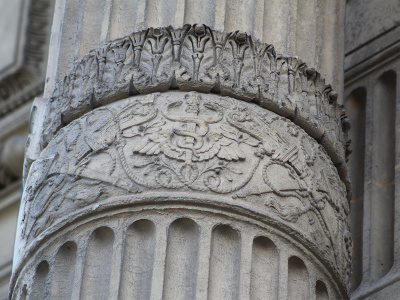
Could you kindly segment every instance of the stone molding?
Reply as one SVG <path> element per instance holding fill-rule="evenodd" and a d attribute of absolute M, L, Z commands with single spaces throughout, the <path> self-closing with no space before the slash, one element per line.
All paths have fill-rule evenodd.
<path fill-rule="evenodd" d="M 27 15 L 27 21 L 23 24 L 27 27 L 21 31 L 25 33 L 23 41 L 23 49 L 20 60 L 20 65 L 13 66 L 17 68 L 15 72 L 9 74 L 2 78 L 0 73 L 0 118 L 19 107 L 24 103 L 36 96 L 42 91 L 44 87 L 48 48 L 50 37 L 50 32 L 53 14 L 54 1 L 48 0 L 33 0 L 28 3 L 29 7 Z"/>
<path fill-rule="evenodd" d="M 337 101 L 337 94 L 318 72 L 296 57 L 285 57 L 275 53 L 273 46 L 254 39 L 245 33 L 238 31 L 227 33 L 214 30 L 204 25 L 186 25 L 181 28 L 150 28 L 108 43 L 92 51 L 75 64 L 70 72 L 62 81 L 58 82 L 48 104 L 41 145 L 42 149 L 49 143 L 59 129 L 93 109 L 133 95 L 167 91 L 173 89 L 197 91 L 205 93 L 215 93 L 254 103 L 291 120 L 302 128 L 323 146 L 336 166 L 350 198 L 350 184 L 347 172 L 346 160 L 351 151 L 347 135 L 350 125 L 343 108 Z"/>
<path fill-rule="evenodd" d="M 109 298 L 116 299 L 121 292 L 125 294 L 137 289 L 136 283 L 130 282 L 129 288 L 120 287 L 120 282 L 136 273 L 131 268 L 127 271 L 121 267 L 123 263 L 131 267 L 133 258 L 122 254 L 124 247 L 141 254 L 135 261 L 135 269 L 143 269 L 143 263 L 149 272 L 153 271 L 151 278 L 141 282 L 144 286 L 152 285 L 151 289 L 155 296 L 162 294 L 165 276 L 176 279 L 164 265 L 169 263 L 167 245 L 174 242 L 180 244 L 175 253 L 182 256 L 182 261 L 186 260 L 180 249 L 186 249 L 187 242 L 193 240 L 193 236 L 185 236 L 177 240 L 166 236 L 168 229 L 173 223 L 183 219 L 193 220 L 200 225 L 201 237 L 200 248 L 191 248 L 192 258 L 189 262 L 196 263 L 198 258 L 198 269 L 188 263 L 188 267 L 195 273 L 201 274 L 197 278 L 197 296 L 201 299 L 207 298 L 209 276 L 215 276 L 215 271 L 209 269 L 211 264 L 216 262 L 209 257 L 214 244 L 210 233 L 219 226 L 228 226 L 239 232 L 241 241 L 240 257 L 236 258 L 236 269 L 240 269 L 240 281 L 245 282 L 246 286 L 230 286 L 231 292 L 237 293 L 239 289 L 245 299 L 249 297 L 245 292 L 251 290 L 249 282 L 251 274 L 256 273 L 254 269 L 240 267 L 241 263 L 245 265 L 255 257 L 250 253 L 254 238 L 265 236 L 279 246 L 279 255 L 282 260 L 269 256 L 263 266 L 269 268 L 271 260 L 279 265 L 279 271 L 267 277 L 261 277 L 263 285 L 268 285 L 268 278 L 285 278 L 272 288 L 268 287 L 268 295 L 273 299 L 286 298 L 284 290 L 291 284 L 287 279 L 288 258 L 294 255 L 304 260 L 309 270 L 310 281 L 322 280 L 329 287 L 329 299 L 348 299 L 347 292 L 333 266 L 316 254 L 319 250 L 303 235 L 291 230 L 275 218 L 260 218 L 263 213 L 246 205 L 238 205 L 233 201 L 216 196 L 183 193 L 172 195 L 161 192 L 148 194 L 112 198 L 106 203 L 93 207 L 91 214 L 83 219 L 80 210 L 56 223 L 56 228 L 48 228 L 46 234 L 35 240 L 35 247 L 28 249 L 26 260 L 22 269 L 15 269 L 11 287 L 12 295 L 9 299 L 20 299 L 21 291 L 30 294 L 32 290 L 39 287 L 43 295 L 50 290 L 49 285 L 53 286 L 60 282 L 67 286 L 63 291 L 74 295 L 77 300 L 82 293 L 81 285 L 90 282 L 90 278 L 86 278 L 83 271 L 86 267 L 85 257 L 95 254 L 102 263 L 99 268 L 99 273 L 109 277 L 111 282 L 108 286 L 115 286 L 114 291 L 109 291 Z M 155 224 L 158 232 L 155 247 L 156 257 L 148 262 L 147 253 L 139 250 L 143 245 L 143 240 L 133 243 L 129 241 L 129 225 L 149 220 Z M 46 283 L 35 287 L 38 265 L 45 263 L 51 266 L 60 264 L 60 258 L 56 255 L 64 244 L 76 244 L 77 255 L 81 259 L 64 261 L 66 268 L 51 267 Z M 107 253 L 113 253 L 108 258 L 101 249 L 90 247 L 90 237 L 101 228 L 111 228 L 115 237 L 114 242 L 109 244 Z M 76 270 L 74 284 L 64 280 L 66 273 Z M 222 267 L 218 276 L 226 281 L 232 274 L 227 277 L 222 273 L 227 270 Z M 63 221 L 70 217 L 71 226 L 64 226 Z M 184 282 L 191 282 L 190 278 L 184 273 Z M 306 285 L 309 278 L 306 279 L 302 284 Z M 181 227 L 182 232 L 188 227 Z M 174 264 L 179 265 L 178 258 Z M 143 276 L 143 271 L 137 274 Z"/>

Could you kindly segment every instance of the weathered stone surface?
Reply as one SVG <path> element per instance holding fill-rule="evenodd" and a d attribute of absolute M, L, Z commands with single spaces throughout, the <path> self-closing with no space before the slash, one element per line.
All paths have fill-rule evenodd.
<path fill-rule="evenodd" d="M 31 100 L 43 90 L 49 42 L 49 35 L 53 12 L 53 7 L 54 1 L 46 0 L 32 0 L 30 1 L 15 1 L 11 4 L 4 4 L 11 7 L 17 5 L 19 5 L 20 15 L 9 15 L 19 24 L 18 35 L 14 41 L 4 37 L 2 44 L 7 48 L 9 44 L 16 43 L 17 48 L 17 53 L 14 54 L 12 63 L 0 72 L 0 117 L 2 117 Z M 1 26 L 5 32 L 12 31 L 12 22 L 9 28 Z M 0 48 L 0 53 L 3 57 L 0 60 L 7 56 Z M 2 20 L 7 20 L 7 17 L 2 16 Z"/>
<path fill-rule="evenodd" d="M 350 163 L 353 186 L 352 212 L 350 220 L 354 245 L 353 254 L 352 299 L 397 299 L 399 295 L 396 291 L 400 277 L 399 258 L 398 254 L 400 249 L 398 228 L 400 224 L 398 188 L 399 184 L 399 170 L 396 166 L 400 152 L 397 146 L 399 129 L 398 118 L 398 100 L 400 61 L 396 52 L 396 58 L 387 56 L 392 60 L 391 64 L 376 66 L 372 61 L 365 61 L 366 65 L 371 64 L 376 68 L 372 71 L 370 67 L 362 66 L 369 71 L 369 75 L 352 78 L 353 82 L 348 86 L 345 104 L 353 125 L 351 136 L 355 154 Z"/>
<path fill-rule="evenodd" d="M 0 31 L 0 39 L 8 43 L 3 42 L 0 47 L 0 74 L 5 72 L 4 71 L 8 68 L 12 66 L 16 57 L 18 53 L 18 49 L 19 27 L 19 21 L 23 17 L 19 15 L 22 13 L 23 2 L 21 0 L 17 0 L 12 2 L 8 4 L 5 2 L 0 3 L 0 9 L 5 12 L 0 21 L 0 27 L 8 29 Z"/>
<path fill-rule="evenodd" d="M 346 23 L 345 46 L 345 52 L 349 53 L 364 46 L 369 46 L 368 43 L 373 39 L 382 35 L 386 32 L 399 26 L 398 21 L 398 16 L 400 13 L 400 6 L 397 0 L 387 0 L 383 6 L 379 0 L 372 0 L 365 3 L 359 0 L 353 0 L 348 2 L 346 9 Z"/>
<path fill-rule="evenodd" d="M 350 127 L 342 106 L 337 101 L 337 95 L 319 74 L 296 57 L 286 57 L 276 54 L 272 45 L 265 44 L 242 32 L 225 33 L 213 30 L 203 25 L 186 25 L 182 29 L 164 28 L 151 28 L 112 42 L 92 51 L 80 61 L 76 63 L 70 73 L 58 84 L 48 104 L 44 126 L 42 148 L 46 146 L 58 130 L 70 122 L 97 107 L 137 94 L 146 94 L 154 92 L 164 92 L 171 89 L 190 90 L 215 93 L 257 103 L 262 106 L 292 120 L 323 145 L 334 163 L 338 168 L 342 179 L 350 190 L 345 161 L 349 153 L 347 132 Z"/>
<path fill-rule="evenodd" d="M 16 299 L 25 297 L 38 299 L 50 297 L 111 299 L 128 298 L 204 299 L 261 298 L 267 294 L 274 298 L 348 298 L 351 255 L 351 241 L 347 221 L 350 186 L 347 176 L 346 160 L 349 153 L 347 135 L 349 123 L 336 93 L 317 71 L 298 58 L 276 54 L 273 45 L 262 43 L 241 30 L 227 33 L 196 23 L 176 29 L 169 27 L 149 28 L 118 39 L 92 50 L 72 67 L 70 73 L 59 82 L 49 98 L 36 99 L 32 112 L 25 167 L 25 180 L 10 297 Z"/>
<path fill-rule="evenodd" d="M 115 199 L 113 204 L 98 206 L 88 218 L 71 218 L 71 226 L 61 226 L 37 244 L 15 285 L 13 299 L 20 299 L 27 295 L 39 300 L 44 297 L 80 299 L 93 296 L 97 299 L 136 299 L 140 298 L 175 299 L 310 299 L 329 295 L 329 299 L 347 299 L 346 293 L 324 262 L 310 250 L 307 240 L 301 236 L 283 234 L 279 219 L 261 219 L 258 211 L 246 209 L 225 198 L 194 193 L 190 195 L 159 192 L 146 199 L 136 194 Z"/>
<path fill-rule="evenodd" d="M 343 58 L 344 12 L 346 1 L 340 0 L 270 0 L 266 1 L 252 0 L 183 0 L 88 0 L 82 1 L 58 0 L 54 19 L 54 23 L 44 97 L 49 98 L 59 80 L 63 79 L 75 61 L 79 60 L 91 50 L 110 40 L 115 40 L 146 28 L 169 27 L 180 28 L 187 24 L 204 24 L 219 31 L 231 32 L 240 30 L 275 47 L 276 51 L 286 56 L 298 56 L 310 66 L 318 70 L 334 88 L 342 99 L 343 79 Z"/>
<path fill-rule="evenodd" d="M 155 201 L 165 208 L 172 209 L 177 202 L 194 208 L 219 206 L 223 210 L 232 211 L 232 218 L 241 211 L 247 214 L 259 214 L 263 223 L 278 229 L 281 233 L 301 240 L 308 252 L 318 256 L 328 266 L 328 270 L 344 289 L 349 276 L 351 243 L 346 218 L 349 212 L 345 187 L 324 148 L 298 126 L 289 120 L 267 110 L 260 110 L 257 105 L 218 95 L 193 92 L 170 91 L 134 96 L 96 109 L 73 121 L 58 132 L 31 166 L 25 186 L 18 245 L 21 252 L 18 256 L 15 276 L 25 269 L 31 255 L 37 252 L 40 245 L 63 228 L 75 227 L 75 220 L 92 218 L 104 210 L 127 209 L 144 206 L 147 201 Z"/>
<path fill-rule="evenodd" d="M 0 143 L 0 188 L 2 188 L 8 184 L 22 177 L 22 170 L 24 158 L 24 153 L 26 141 L 26 137 L 19 135 L 14 135 L 8 139 L 5 143 Z"/>

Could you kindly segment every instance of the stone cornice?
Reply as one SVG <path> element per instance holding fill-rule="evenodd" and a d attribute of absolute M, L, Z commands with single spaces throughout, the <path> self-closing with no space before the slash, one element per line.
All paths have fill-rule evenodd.
<path fill-rule="evenodd" d="M 337 101 L 337 94 L 318 72 L 296 57 L 286 57 L 275 53 L 274 47 L 255 39 L 243 32 L 237 31 L 230 33 L 216 31 L 204 25 L 186 25 L 182 28 L 150 28 L 108 43 L 92 51 L 75 64 L 69 74 L 58 83 L 48 103 L 42 143 L 43 148 L 49 143 L 59 129 L 97 107 L 102 106 L 133 95 L 167 91 L 171 89 L 179 89 L 185 91 L 197 91 L 205 93 L 215 93 L 255 103 L 293 121 L 319 142 L 326 150 L 336 167 L 349 192 L 350 188 L 346 163 L 347 158 L 350 152 L 347 134 L 350 125 L 343 108 Z"/>
<path fill-rule="evenodd" d="M 20 106 L 27 101 L 38 95 L 42 91 L 44 86 L 48 47 L 50 38 L 50 32 L 54 1 L 46 0 L 32 0 L 29 4 L 29 8 L 26 25 L 24 43 L 24 47 L 20 61 L 20 65 L 16 67 L 16 71 L 4 77 L 0 77 L 0 118 Z"/>

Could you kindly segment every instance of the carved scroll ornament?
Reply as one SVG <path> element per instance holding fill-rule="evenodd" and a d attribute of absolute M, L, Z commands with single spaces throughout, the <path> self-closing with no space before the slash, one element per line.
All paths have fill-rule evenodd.
<path fill-rule="evenodd" d="M 297 234 L 307 240 L 313 250 L 338 276 L 344 285 L 349 281 L 351 255 L 351 241 L 347 221 L 350 185 L 347 175 L 346 158 L 349 153 L 347 137 L 349 123 L 341 105 L 337 103 L 337 95 L 318 73 L 297 58 L 278 56 L 272 46 L 261 42 L 242 32 L 225 33 L 216 31 L 204 25 L 187 25 L 182 28 L 151 28 L 109 43 L 92 51 L 74 66 L 69 74 L 59 83 L 47 104 L 39 149 L 40 157 L 34 159 L 24 189 L 20 235 L 21 244 L 28 245 L 40 239 L 71 216 L 88 214 L 100 206 L 106 207 L 133 195 L 137 198 L 155 193 L 213 196 L 214 202 L 231 201 L 234 207 L 257 211 L 271 224 L 277 221 L 291 235 Z"/>
<path fill-rule="evenodd" d="M 216 194 L 233 199 L 240 205 L 246 204 L 261 210 L 303 233 L 322 251 L 322 255 L 336 268 L 343 278 L 348 277 L 351 243 L 348 239 L 348 226 L 346 220 L 349 210 L 344 186 L 323 147 L 292 122 L 267 110 L 259 110 L 254 104 L 246 103 L 229 97 L 191 92 L 172 91 L 167 93 L 156 93 L 128 98 L 94 110 L 79 118 L 60 130 L 32 166 L 25 186 L 23 214 L 22 240 L 31 241 L 64 217 L 83 210 L 88 211 L 121 196 L 156 191 Z"/>
<path fill-rule="evenodd" d="M 134 95 L 178 89 L 185 91 L 196 91 L 226 95 L 234 98 L 253 102 L 292 120 L 320 143 L 325 149 L 338 169 L 341 177 L 350 193 L 350 185 L 347 173 L 346 159 L 350 152 L 347 132 L 350 126 L 342 106 L 337 103 L 337 95 L 318 72 L 296 57 L 286 57 L 276 54 L 273 46 L 255 39 L 243 32 L 237 31 L 230 33 L 219 32 L 201 24 L 196 24 L 177 29 L 171 28 L 150 28 L 140 32 L 136 32 L 124 38 L 110 42 L 92 51 L 75 64 L 69 74 L 57 84 L 49 102 L 42 147 L 49 143 L 59 129 L 97 107 Z"/>

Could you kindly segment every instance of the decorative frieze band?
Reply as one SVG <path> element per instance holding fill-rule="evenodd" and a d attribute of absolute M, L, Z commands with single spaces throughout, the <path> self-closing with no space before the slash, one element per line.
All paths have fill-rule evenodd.
<path fill-rule="evenodd" d="M 177 89 L 184 91 L 197 91 L 205 93 L 215 93 L 255 103 L 293 121 L 319 142 L 325 149 L 335 165 L 349 194 L 350 185 L 347 173 L 346 160 L 350 153 L 347 135 L 350 125 L 342 106 L 337 101 L 337 95 L 314 68 L 309 67 L 297 57 L 286 57 L 276 54 L 273 46 L 255 39 L 243 32 L 237 31 L 230 33 L 220 32 L 203 25 L 186 25 L 182 28 L 150 28 L 108 43 L 92 51 L 75 64 L 69 74 L 57 84 L 48 104 L 43 136 L 42 147 L 46 146 L 52 139 L 58 130 L 93 109 L 137 94 L 146 94 Z"/>
<path fill-rule="evenodd" d="M 93 214 L 99 208 L 117 205 L 122 198 L 130 197 L 126 204 L 136 206 L 155 193 L 162 193 L 165 205 L 170 205 L 171 199 L 179 194 L 182 199 L 190 199 L 196 195 L 209 199 L 201 205 L 229 202 L 230 209 L 237 212 L 242 210 L 257 212 L 261 220 L 273 226 L 277 226 L 290 235 L 297 234 L 306 240 L 313 249 L 332 269 L 345 285 L 350 275 L 351 239 L 347 222 L 349 210 L 345 187 L 324 148 L 299 127 L 287 119 L 267 110 L 260 109 L 255 105 L 224 96 L 194 92 L 170 91 L 166 93 L 154 93 L 134 96 L 96 109 L 73 121 L 59 131 L 30 167 L 29 175 L 24 186 L 21 209 L 19 236 L 19 249 L 27 255 L 26 249 L 32 249 L 60 226 L 66 226 L 74 217 L 85 218 Z M 200 204 L 194 200 L 191 205 Z"/>
<path fill-rule="evenodd" d="M 315 258 L 322 263 L 343 294 L 347 294 L 351 260 L 351 239 L 347 222 L 350 207 L 346 198 L 350 187 L 347 177 L 346 160 L 349 153 L 347 138 L 349 123 L 341 105 L 337 104 L 337 95 L 319 74 L 299 59 L 277 55 L 272 46 L 253 39 L 244 32 L 227 33 L 215 31 L 204 25 L 186 25 L 182 28 L 151 28 L 109 43 L 92 51 L 74 66 L 71 72 L 58 84 L 50 99 L 36 99 L 31 115 L 30 134 L 27 143 L 24 190 L 21 207 L 12 285 L 18 288 L 23 281 L 35 296 L 35 283 L 29 283 L 33 255 L 49 254 L 46 243 L 55 238 L 60 245 L 81 237 L 79 230 L 72 234 L 67 233 L 80 222 L 93 223 L 93 228 L 110 225 L 120 213 L 137 217 L 151 208 L 156 219 L 167 210 L 191 219 L 194 210 L 207 217 L 209 209 L 216 210 L 213 219 L 225 214 L 235 224 L 254 222 L 263 225 L 251 235 L 270 237 L 273 231 L 279 232 L 280 238 L 307 264 Z M 246 266 L 240 264 L 240 273 L 251 274 Z M 91 257 L 82 255 L 87 264 L 91 266 Z M 208 251 L 202 261 L 211 262 Z M 92 294 L 83 287 L 80 295 Z M 120 235 L 115 240 L 122 241 L 124 236 Z M 235 260 L 242 255 L 238 250 Z M 120 286 L 117 278 L 113 285 Z M 164 240 L 158 236 L 157 243 Z M 106 214 L 107 220 L 99 217 Z"/>

